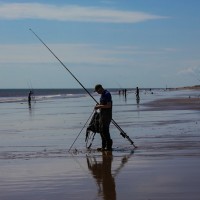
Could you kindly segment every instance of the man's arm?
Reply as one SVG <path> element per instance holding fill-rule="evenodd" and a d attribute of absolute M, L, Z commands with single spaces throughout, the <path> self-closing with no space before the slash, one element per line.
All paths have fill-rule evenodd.
<path fill-rule="evenodd" d="M 107 104 L 103 105 L 102 104 L 98 104 L 95 106 L 95 110 L 101 109 L 105 109 L 110 108 L 112 107 L 112 103 L 111 102 L 107 102 Z"/>

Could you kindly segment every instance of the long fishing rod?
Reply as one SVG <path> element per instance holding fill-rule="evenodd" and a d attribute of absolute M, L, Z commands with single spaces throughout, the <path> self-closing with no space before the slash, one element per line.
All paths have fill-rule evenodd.
<path fill-rule="evenodd" d="M 29 29 L 38 39 L 50 52 L 60 63 L 71 75 L 88 94 L 98 105 L 99 103 L 97 101 L 90 93 L 83 85 L 74 75 L 65 65 L 55 54 L 44 42 L 31 28 Z M 130 138 L 121 128 L 113 119 L 111 120 L 112 122 L 120 132 L 120 133 L 124 138 L 128 139 L 129 142 L 136 148 L 137 148 L 134 144 L 134 143 Z"/>

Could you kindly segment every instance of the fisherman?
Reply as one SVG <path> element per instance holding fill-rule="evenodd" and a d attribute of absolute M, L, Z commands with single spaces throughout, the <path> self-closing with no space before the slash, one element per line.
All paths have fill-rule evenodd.
<path fill-rule="evenodd" d="M 33 93 L 32 91 L 29 91 L 28 98 L 28 103 L 31 104 L 31 100 L 32 98 L 31 97 Z"/>
<path fill-rule="evenodd" d="M 113 142 L 110 136 L 109 128 L 111 120 L 112 120 L 112 97 L 109 91 L 104 89 L 101 84 L 97 84 L 95 87 L 95 92 L 96 92 L 101 95 L 100 99 L 100 103 L 95 106 L 95 110 L 100 110 L 100 133 L 102 141 L 102 148 L 98 148 L 98 150 L 102 150 L 112 151 L 112 146 Z"/>

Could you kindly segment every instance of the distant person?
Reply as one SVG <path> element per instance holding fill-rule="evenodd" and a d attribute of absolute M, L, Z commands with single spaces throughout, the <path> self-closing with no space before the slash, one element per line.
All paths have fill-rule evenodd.
<path fill-rule="evenodd" d="M 28 98 L 28 102 L 30 105 L 32 98 L 32 96 L 33 92 L 31 91 L 29 91 Z"/>
<path fill-rule="evenodd" d="M 100 103 L 95 106 L 95 110 L 100 110 L 100 133 L 102 141 L 102 147 L 97 150 L 106 150 L 111 151 L 113 142 L 110 136 L 109 126 L 112 119 L 112 97 L 110 92 L 102 87 L 102 85 L 98 84 L 95 87 L 95 91 L 99 94 L 101 94 L 100 101 Z"/>
<path fill-rule="evenodd" d="M 126 98 L 127 93 L 127 89 L 124 89 L 124 94 Z"/>
<path fill-rule="evenodd" d="M 151 87 L 150 90 L 151 94 L 153 94 Z"/>
<path fill-rule="evenodd" d="M 139 88 L 137 86 L 136 88 L 136 99 L 140 99 L 139 92 Z"/>

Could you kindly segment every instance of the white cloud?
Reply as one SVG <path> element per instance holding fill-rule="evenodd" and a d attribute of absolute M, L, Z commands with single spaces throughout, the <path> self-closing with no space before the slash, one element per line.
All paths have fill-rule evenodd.
<path fill-rule="evenodd" d="M 138 58 L 143 58 L 145 54 L 145 56 L 160 55 L 161 51 L 141 49 L 137 47 L 131 46 L 111 46 L 107 47 L 102 45 L 92 44 L 47 44 L 50 49 L 64 62 L 68 63 L 81 64 L 106 65 L 113 65 L 111 64 L 120 65 L 124 65 L 128 64 L 130 65 L 135 63 L 135 55 Z M 55 58 L 51 55 L 49 51 L 41 44 L 0 44 L 0 63 L 51 63 L 56 62 Z"/>
<path fill-rule="evenodd" d="M 118 55 L 120 52 L 114 50 L 114 48 L 108 49 L 103 48 L 99 45 L 79 44 L 48 44 L 48 47 L 64 62 L 78 64 L 82 63 L 91 64 L 106 64 L 123 63 L 127 61 L 123 58 L 119 58 Z M 56 62 L 56 59 L 52 56 L 48 50 L 44 48 L 41 44 L 34 45 L 26 44 L 17 44 L 13 45 L 0 45 L 0 63 L 51 63 Z"/>
<path fill-rule="evenodd" d="M 85 7 L 74 5 L 59 6 L 46 4 L 32 3 L 9 3 L 7 4 L 0 4 L 0 19 L 8 20 L 31 19 L 53 20 L 64 21 L 71 21 L 94 22 L 117 23 L 136 23 L 145 21 L 150 20 L 163 19 L 167 18 L 167 17 L 150 14 L 142 12 L 124 11 L 112 9 L 108 9 L 96 7 Z"/>
<path fill-rule="evenodd" d="M 163 50 L 167 52 L 173 52 L 171 53 L 175 52 L 179 52 L 180 50 L 176 48 L 164 48 Z"/>
<path fill-rule="evenodd" d="M 188 75 L 192 77 L 193 77 L 194 80 L 196 80 L 200 81 L 200 66 L 196 66 L 192 67 L 189 67 L 179 71 L 178 74 L 181 75 Z"/>
<path fill-rule="evenodd" d="M 178 74 L 193 74 L 198 75 L 199 74 L 200 76 L 200 67 L 198 66 L 195 66 L 191 67 L 185 68 L 179 71 Z"/>

